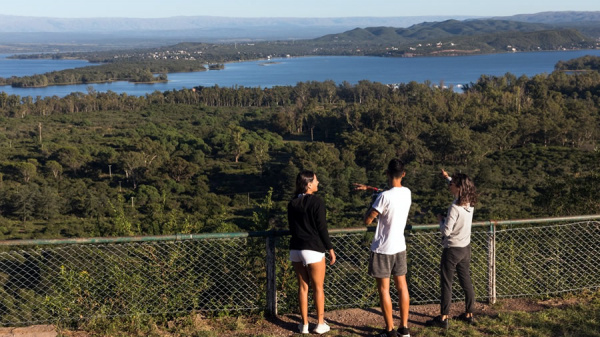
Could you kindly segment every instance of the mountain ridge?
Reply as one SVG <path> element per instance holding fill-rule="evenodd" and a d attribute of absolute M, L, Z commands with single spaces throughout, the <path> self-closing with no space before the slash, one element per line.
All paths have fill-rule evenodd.
<path fill-rule="evenodd" d="M 113 32 L 147 30 L 151 31 L 164 30 L 181 30 L 206 29 L 216 27 L 253 27 L 286 26 L 306 27 L 313 26 L 352 27 L 385 26 L 406 27 L 420 23 L 435 21 L 458 20 L 472 20 L 487 19 L 517 21 L 533 23 L 579 23 L 585 21 L 600 22 L 600 11 L 583 12 L 579 11 L 558 11 L 554 12 L 542 12 L 530 14 L 520 14 L 509 16 L 491 16 L 445 15 L 431 16 L 353 17 L 305 18 L 300 17 L 254 18 L 248 18 L 213 16 L 177 16 L 161 18 L 123 18 L 119 17 L 79 18 L 69 18 L 18 16 L 0 14 L 0 32 Z"/>
<path fill-rule="evenodd" d="M 405 42 L 422 41 L 440 38 L 445 38 L 455 36 L 461 36 L 480 35 L 484 33 L 495 33 L 511 31 L 527 32 L 553 29 L 550 25 L 535 23 L 527 23 L 504 20 L 500 20 L 483 19 L 481 20 L 470 20 L 466 21 L 448 20 L 441 22 L 425 22 L 411 26 L 407 28 L 383 27 L 378 27 L 356 28 L 349 31 L 336 34 L 331 34 L 315 39 L 318 41 L 340 41 L 346 38 L 350 39 L 356 37 L 373 41 L 378 40 L 382 42 Z"/>
<path fill-rule="evenodd" d="M 572 12 L 545 12 L 534 14 L 521 14 L 513 16 L 495 18 L 442 16 L 326 18 L 237 18 L 202 16 L 184 16 L 155 19 L 101 18 L 79 19 L 42 18 L 0 15 L 0 52 L 55 52 L 122 49 L 127 47 L 141 48 L 173 45 L 182 42 L 195 42 L 220 43 L 260 41 L 293 41 L 316 39 L 322 42 L 331 41 L 339 42 L 340 37 L 375 42 L 407 43 L 415 41 L 426 41 L 460 35 L 465 36 L 496 32 L 576 29 L 588 37 L 600 40 L 600 12 Z"/>

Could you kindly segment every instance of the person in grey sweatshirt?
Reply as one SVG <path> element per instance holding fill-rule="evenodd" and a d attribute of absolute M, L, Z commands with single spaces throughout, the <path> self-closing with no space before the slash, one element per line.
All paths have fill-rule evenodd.
<path fill-rule="evenodd" d="M 452 288 L 454 273 L 457 273 L 461 287 L 465 294 L 465 312 L 456 318 L 470 324 L 474 323 L 473 313 L 475 298 L 474 290 L 470 275 L 470 268 L 471 252 L 470 239 L 474 208 L 477 201 L 477 192 L 473 181 L 465 174 L 457 173 L 450 177 L 446 171 L 442 170 L 442 174 L 448 182 L 449 191 L 455 198 L 448 209 L 446 217 L 438 214 L 443 249 L 440 266 L 441 306 L 441 315 L 427 321 L 427 325 L 448 328 L 448 318 L 452 296 Z"/>

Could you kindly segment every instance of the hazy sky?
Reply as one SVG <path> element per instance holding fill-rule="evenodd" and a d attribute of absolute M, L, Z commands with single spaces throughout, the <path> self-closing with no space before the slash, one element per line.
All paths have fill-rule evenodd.
<path fill-rule="evenodd" d="M 596 0 L 427 0 L 209 0 L 39 0 L 0 0 L 0 14 L 9 15 L 70 18 L 105 17 L 151 18 L 181 16 L 263 17 L 346 17 L 369 16 L 379 17 L 459 15 L 464 16 L 505 16 L 517 14 L 528 14 L 549 11 L 600 11 L 600 1 Z"/>

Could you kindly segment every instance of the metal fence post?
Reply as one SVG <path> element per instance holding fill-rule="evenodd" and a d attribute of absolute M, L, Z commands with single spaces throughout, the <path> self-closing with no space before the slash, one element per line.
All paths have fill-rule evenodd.
<path fill-rule="evenodd" d="M 269 314 L 273 316 L 277 316 L 277 301 L 276 278 L 276 261 L 275 254 L 276 240 L 277 238 L 274 234 L 274 232 L 269 232 L 266 239 L 266 266 L 267 288 L 267 310 Z"/>
<path fill-rule="evenodd" d="M 494 304 L 497 298 L 496 289 L 496 240 L 495 223 L 490 220 L 490 225 L 488 239 L 488 281 L 489 279 L 488 288 L 488 304 Z"/>

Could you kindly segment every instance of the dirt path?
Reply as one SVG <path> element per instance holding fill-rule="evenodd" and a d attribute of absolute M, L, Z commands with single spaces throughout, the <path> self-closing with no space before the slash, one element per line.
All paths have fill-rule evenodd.
<path fill-rule="evenodd" d="M 326 320 L 332 328 L 336 330 L 338 335 L 348 335 L 369 336 L 383 328 L 383 320 L 379 308 L 370 308 L 366 309 L 345 309 L 325 312 Z M 569 305 L 563 300 L 538 301 L 530 299 L 504 299 L 493 305 L 477 303 L 475 312 L 476 316 L 489 316 L 494 317 L 503 312 L 513 312 L 518 311 L 533 312 L 558 306 Z M 282 315 L 276 318 L 269 318 L 256 325 L 254 329 L 249 329 L 245 332 L 252 335 L 266 334 L 276 336 L 293 336 L 301 317 L 295 313 L 289 315 Z M 424 322 L 439 314 L 439 304 L 415 305 L 410 307 L 409 325 L 411 329 L 411 336 L 419 336 L 418 331 L 424 328 Z M 463 305 L 459 303 L 453 303 L 450 316 L 457 316 L 463 311 Z M 395 319 L 396 325 L 400 318 L 395 310 Z M 313 315 L 310 319 L 312 324 L 316 321 Z"/>
<path fill-rule="evenodd" d="M 190 317 L 193 322 L 182 325 L 181 321 L 169 322 L 166 329 L 160 329 L 153 336 L 175 337 L 194 336 L 238 336 L 242 337 L 259 336 L 279 337 L 286 336 L 304 336 L 296 333 L 300 317 L 296 314 L 287 314 L 272 318 L 237 316 L 233 315 L 219 318 L 208 318 L 198 314 Z M 325 317 L 333 330 L 325 336 L 335 337 L 356 336 L 371 336 L 383 327 L 383 320 L 379 308 L 368 308 L 364 309 L 344 309 L 327 311 Z M 499 313 L 509 312 L 534 312 L 556 307 L 573 305 L 578 299 L 554 299 L 543 301 L 532 299 L 522 298 L 518 299 L 504 299 L 492 306 L 485 303 L 476 303 L 475 318 L 484 316 L 497 317 Z M 434 303 L 429 305 L 414 305 L 410 307 L 409 327 L 411 328 L 411 336 L 417 337 L 423 334 L 425 321 L 430 319 L 439 313 L 439 305 Z M 82 337 L 101 336 L 97 333 L 95 334 L 82 331 L 61 331 L 61 336 L 72 337 Z M 463 303 L 453 303 L 450 316 L 455 316 L 461 313 Z M 34 333 L 27 336 L 26 331 L 27 327 L 22 329 L 23 335 L 4 335 L 0 330 L 0 337 L 21 337 L 38 336 Z M 118 336 L 143 336 L 137 333 L 135 334 L 118 334 Z M 314 326 L 315 316 L 310 316 L 311 328 Z M 395 310 L 395 322 L 398 323 L 399 318 Z"/>

